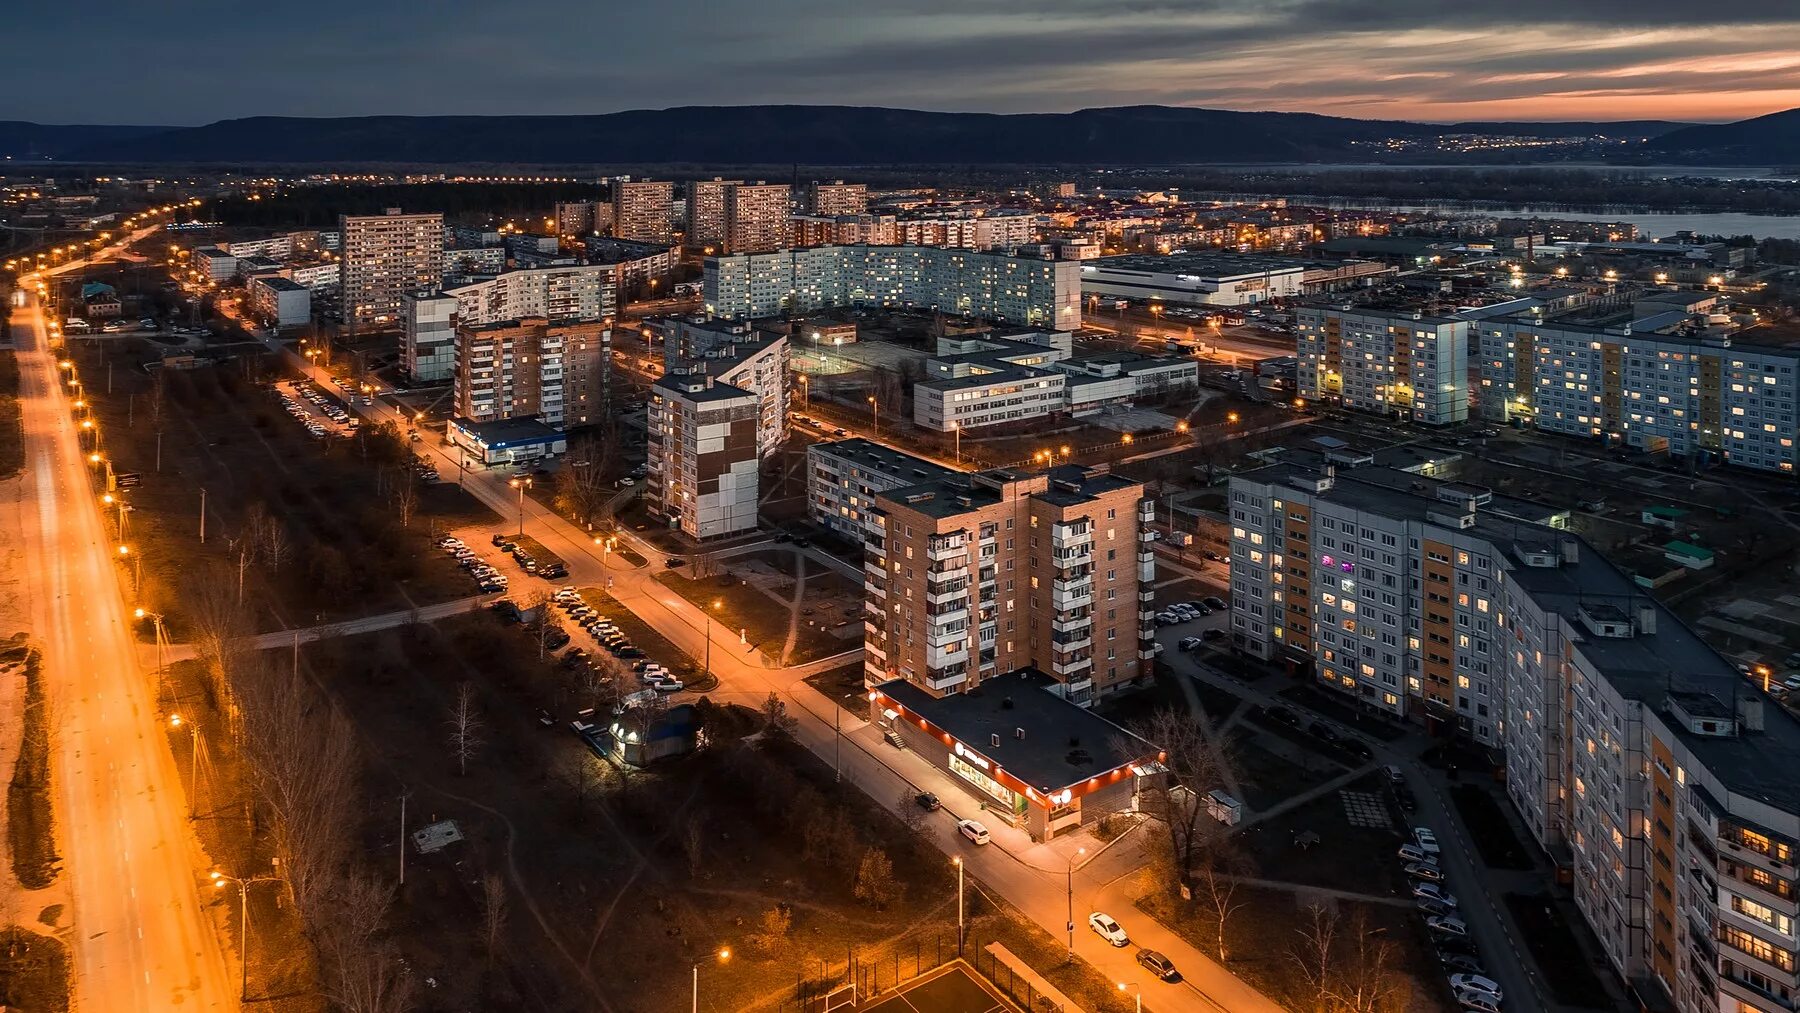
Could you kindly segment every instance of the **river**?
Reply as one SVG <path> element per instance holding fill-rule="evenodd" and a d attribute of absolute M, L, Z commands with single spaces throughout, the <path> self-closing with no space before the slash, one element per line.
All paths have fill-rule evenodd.
<path fill-rule="evenodd" d="M 1755 214 L 1739 212 L 1666 212 L 1624 211 L 1608 214 L 1565 210 L 1549 205 L 1496 206 L 1484 203 L 1477 206 L 1466 202 L 1426 203 L 1389 203 L 1328 199 L 1324 202 L 1331 208 L 1463 214 L 1481 214 L 1514 217 L 1539 217 L 1588 222 L 1623 222 L 1635 225 L 1646 236 L 1659 239 L 1684 230 L 1704 235 L 1751 235 L 1761 238 L 1800 240 L 1800 216 Z"/>

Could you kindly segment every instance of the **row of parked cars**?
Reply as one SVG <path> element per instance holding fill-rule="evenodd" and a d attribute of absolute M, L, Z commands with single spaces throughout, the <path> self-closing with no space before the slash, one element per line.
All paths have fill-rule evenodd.
<path fill-rule="evenodd" d="M 586 603 L 574 587 L 562 587 L 552 597 L 552 604 L 563 612 L 570 620 L 583 628 L 607 651 L 622 660 L 636 660 L 645 658 L 642 650 L 638 648 L 612 623 L 603 615 Z"/>
<path fill-rule="evenodd" d="M 357 424 L 340 404 L 300 380 L 290 381 L 296 396 L 315 405 L 327 418 L 346 427 L 347 432 L 357 428 Z M 286 412 L 303 424 L 312 436 L 323 438 L 329 431 L 317 422 L 295 397 L 278 391 L 278 395 Z"/>
<path fill-rule="evenodd" d="M 483 593 L 505 592 L 510 580 L 496 568 L 485 562 L 459 539 L 451 535 L 437 540 L 437 546 L 456 559 L 461 567 L 468 571 Z"/>
<path fill-rule="evenodd" d="M 1411 839 L 1398 849 L 1416 906 L 1424 914 L 1439 962 L 1448 974 L 1448 983 L 1455 999 L 1465 1013 L 1500 1013 L 1504 997 L 1502 987 L 1486 974 L 1465 922 L 1460 916 L 1458 899 L 1449 891 L 1446 874 L 1439 863 L 1441 848 L 1432 830 L 1427 827 L 1414 827 Z M 1390 778 L 1400 782 L 1397 771 L 1390 770 Z"/>
<path fill-rule="evenodd" d="M 559 560 L 541 563 L 530 553 L 504 534 L 496 533 L 491 538 L 492 545 L 513 556 L 515 562 L 528 574 L 550 580 L 562 578 L 568 575 L 567 567 Z"/>
<path fill-rule="evenodd" d="M 1224 610 L 1227 606 L 1223 600 L 1215 596 L 1209 596 L 1196 601 L 1178 602 L 1167 605 L 1153 617 L 1158 626 L 1174 625 L 1194 620 Z"/>

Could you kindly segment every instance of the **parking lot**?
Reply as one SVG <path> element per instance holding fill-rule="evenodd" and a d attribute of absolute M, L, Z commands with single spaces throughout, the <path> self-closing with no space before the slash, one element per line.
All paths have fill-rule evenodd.
<path fill-rule="evenodd" d="M 304 380 L 288 381 L 287 389 L 274 388 L 284 410 L 312 435 L 321 439 L 331 435 L 346 437 L 353 435 L 360 426 L 339 399 L 325 392 L 316 385 Z"/>

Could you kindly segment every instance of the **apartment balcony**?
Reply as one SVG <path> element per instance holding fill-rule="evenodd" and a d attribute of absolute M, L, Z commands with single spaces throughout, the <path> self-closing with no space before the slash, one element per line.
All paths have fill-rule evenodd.
<path fill-rule="evenodd" d="M 968 674 L 966 666 L 957 666 L 955 669 L 941 672 L 928 669 L 920 682 L 934 690 L 947 691 L 968 682 Z"/>
<path fill-rule="evenodd" d="M 1145 638 L 1140 640 L 1137 656 L 1139 660 L 1151 660 L 1163 651 L 1162 645 L 1152 638 Z"/>
<path fill-rule="evenodd" d="M 931 605 L 943 606 L 955 602 L 967 600 L 969 593 L 969 588 L 966 580 L 957 580 L 944 585 L 928 584 L 925 594 L 926 601 Z"/>
<path fill-rule="evenodd" d="M 874 605 L 877 601 L 885 602 L 887 596 L 885 582 L 866 578 L 864 586 L 866 598 L 865 604 Z"/>
<path fill-rule="evenodd" d="M 1717 980 L 1719 990 L 1737 1000 L 1746 1007 L 1754 1009 L 1785 1010 L 1793 1010 L 1800 1009 L 1793 999 L 1784 999 L 1745 980 L 1729 975 L 1721 975 Z"/>
<path fill-rule="evenodd" d="M 1092 657 L 1084 654 L 1066 659 L 1053 659 L 1051 666 L 1052 672 L 1066 682 L 1078 675 L 1087 675 L 1090 679 L 1093 666 Z"/>
<path fill-rule="evenodd" d="M 968 611 L 964 610 L 942 621 L 933 620 L 932 625 L 927 627 L 925 638 L 928 645 L 939 646 L 960 641 L 966 641 L 970 635 L 967 623 Z"/>
<path fill-rule="evenodd" d="M 1155 592 L 1153 588 L 1144 587 L 1140 587 L 1138 594 L 1138 599 L 1141 606 L 1153 606 L 1155 599 Z"/>
<path fill-rule="evenodd" d="M 940 647 L 928 643 L 925 655 L 926 665 L 931 668 L 942 668 L 953 665 L 962 666 L 968 662 L 970 655 L 966 633 L 950 647 Z"/>
<path fill-rule="evenodd" d="M 1078 524 L 1053 524 L 1051 530 L 1051 547 L 1056 553 L 1085 547 L 1091 552 L 1094 537 L 1092 525 L 1086 522 Z"/>
<path fill-rule="evenodd" d="M 887 655 L 881 644 L 881 638 L 873 634 L 865 634 L 864 651 L 867 656 L 878 660 L 885 665 Z"/>
<path fill-rule="evenodd" d="M 1155 505 L 1153 500 L 1145 500 L 1140 502 L 1139 506 L 1138 517 L 1141 524 L 1150 524 L 1155 522 Z"/>
<path fill-rule="evenodd" d="M 1065 685 L 1065 699 L 1079 706 L 1088 707 L 1092 705 L 1093 682 L 1090 672 L 1088 676 L 1069 680 Z"/>
<path fill-rule="evenodd" d="M 941 583 L 954 580 L 967 580 L 969 575 L 969 569 L 966 563 L 959 562 L 952 565 L 934 566 L 928 566 L 925 571 L 928 584 L 934 582 Z"/>
<path fill-rule="evenodd" d="M 968 555 L 966 541 L 960 537 L 954 539 L 939 541 L 933 541 L 928 544 L 926 551 L 927 558 L 934 562 L 942 562 Z"/>
<path fill-rule="evenodd" d="M 1091 611 L 1082 611 L 1071 615 L 1061 615 L 1053 617 L 1051 625 L 1054 633 L 1071 633 L 1091 629 L 1093 619 Z"/>
<path fill-rule="evenodd" d="M 1052 550 L 1051 557 L 1056 568 L 1062 570 L 1091 565 L 1093 562 L 1092 545 L 1066 550 Z"/>
<path fill-rule="evenodd" d="M 996 584 L 996 570 L 991 567 L 986 567 L 978 570 L 978 583 L 984 586 L 990 586 Z"/>
<path fill-rule="evenodd" d="M 885 579 L 887 575 L 884 559 L 865 556 L 863 566 L 866 580 L 871 576 Z"/>
<path fill-rule="evenodd" d="M 1068 612 L 1089 607 L 1093 604 L 1093 588 L 1091 580 L 1084 580 L 1077 582 L 1066 582 L 1057 581 L 1052 583 L 1051 606 L 1055 612 Z"/>
<path fill-rule="evenodd" d="M 1093 644 L 1091 633 L 1084 634 L 1073 634 L 1069 640 L 1058 640 L 1054 635 L 1051 640 L 1054 654 L 1066 654 L 1091 648 Z"/>

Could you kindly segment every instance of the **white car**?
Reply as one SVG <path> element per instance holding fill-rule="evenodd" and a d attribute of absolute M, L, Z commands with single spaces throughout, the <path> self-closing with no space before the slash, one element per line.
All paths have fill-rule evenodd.
<path fill-rule="evenodd" d="M 1466 991 L 1490 996 L 1496 1004 L 1504 1000 L 1502 987 L 1492 979 L 1482 975 L 1462 973 L 1451 976 L 1450 983 L 1453 989 L 1460 993 Z"/>
<path fill-rule="evenodd" d="M 1124 929 L 1108 915 L 1100 912 L 1094 912 L 1089 915 L 1088 924 L 1093 931 L 1115 947 L 1126 947 L 1129 943 L 1129 939 Z"/>
<path fill-rule="evenodd" d="M 1500 1013 L 1500 1003 L 1493 996 L 1474 990 L 1455 990 L 1455 996 L 1460 1007 L 1469 1013 Z"/>
<path fill-rule="evenodd" d="M 958 820 L 957 827 L 960 834 L 973 843 L 979 845 L 984 845 L 989 843 L 991 839 L 990 831 L 983 825 L 975 820 Z"/>
<path fill-rule="evenodd" d="M 1418 827 L 1413 830 L 1414 840 L 1419 849 L 1429 856 L 1437 856 L 1441 850 L 1433 832 L 1429 828 Z"/>

